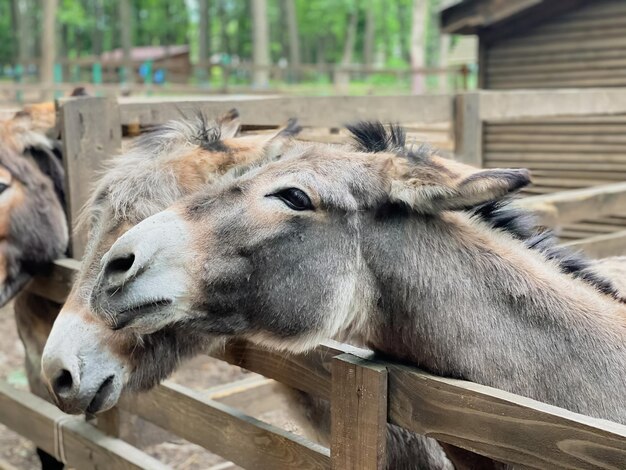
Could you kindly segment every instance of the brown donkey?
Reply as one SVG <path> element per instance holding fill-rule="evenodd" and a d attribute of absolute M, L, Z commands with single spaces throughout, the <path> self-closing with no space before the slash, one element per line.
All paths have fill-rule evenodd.
<path fill-rule="evenodd" d="M 30 114 L 20 113 L 12 119 L 0 123 L 0 242 L 0 305 L 6 304 L 42 266 L 62 255 L 65 251 L 68 239 L 66 222 L 63 205 L 63 170 L 56 143 L 34 128 Z"/>
<path fill-rule="evenodd" d="M 359 147 L 354 151 L 319 145 L 294 146 L 282 159 L 248 173 L 218 188 L 213 187 L 141 222 L 119 239 L 104 257 L 91 296 L 91 309 L 112 328 L 137 334 L 175 333 L 187 337 L 239 336 L 267 346 L 298 352 L 312 348 L 323 338 L 342 336 L 359 337 L 374 349 L 395 358 L 410 361 L 435 374 L 471 380 L 591 416 L 626 424 L 624 371 L 626 367 L 626 305 L 612 282 L 590 273 L 589 266 L 555 249 L 546 235 L 523 237 L 524 229 L 501 208 L 490 203 L 527 185 L 530 177 L 525 170 L 479 170 L 439 158 L 427 150 L 405 150 L 401 129 L 386 132 L 380 125 L 364 123 L 353 128 Z M 53 345 L 45 350 L 49 361 L 64 354 Z M 66 325 L 89 336 L 83 325 Z M 463 209 L 484 204 L 471 212 Z"/>
<path fill-rule="evenodd" d="M 195 119 L 172 122 L 139 138 L 133 148 L 113 160 L 87 204 L 80 224 L 89 231 L 88 241 L 80 272 L 55 325 L 55 331 L 61 331 L 66 323 L 78 318 L 93 318 L 88 302 L 99 268 L 101 258 L 117 238 L 139 222 L 208 184 L 216 183 L 227 172 L 279 156 L 297 129 L 295 122 L 273 135 L 236 136 L 240 126 L 238 115 L 234 110 L 214 122 L 199 116 Z M 139 363 L 127 365 L 123 376 L 109 374 L 109 367 L 103 361 L 93 377 L 80 376 L 75 369 L 80 364 L 54 362 L 60 367 L 50 385 L 60 407 L 68 412 L 96 412 L 113 406 L 127 380 L 130 388 L 145 388 L 153 385 L 170 374 L 182 359 L 204 349 L 206 341 L 194 342 L 189 351 L 177 350 L 184 338 L 169 333 L 144 336 L 123 332 L 116 333 L 104 325 L 98 331 L 99 341 L 110 344 L 127 354 L 132 352 Z M 59 344 L 67 353 L 81 353 L 79 343 L 61 340 Z M 48 371 L 52 365 L 44 360 L 44 369 Z M 89 363 L 88 353 L 79 360 Z M 56 342 L 58 338 L 52 335 L 48 342 Z M 145 367 L 151 367 L 151 372 L 146 374 Z"/>
<path fill-rule="evenodd" d="M 30 391 L 47 399 L 46 389 L 40 374 L 41 353 L 60 306 L 21 289 L 32 277 L 47 270 L 50 262 L 64 255 L 68 240 L 67 224 L 64 209 L 64 176 L 59 143 L 45 134 L 54 126 L 54 106 L 46 105 L 32 105 L 9 120 L 0 123 L 0 305 L 4 305 L 15 297 L 14 309 L 17 329 L 25 350 L 25 365 Z M 44 452 L 38 450 L 44 469 L 59 468 L 58 463 Z"/>
<path fill-rule="evenodd" d="M 206 184 L 221 184 L 248 169 L 273 160 L 291 145 L 291 136 L 299 130 L 293 123 L 277 135 L 233 137 L 239 125 L 234 113 L 215 122 L 196 121 L 173 123 L 141 139 L 130 153 L 116 159 L 99 184 L 84 214 L 85 222 L 90 228 L 88 248 L 78 278 L 53 330 L 47 349 L 54 351 L 63 350 L 63 357 L 46 355 L 44 369 L 58 405 L 67 412 L 95 412 L 107 409 L 115 404 L 122 390 L 142 390 L 152 387 L 172 372 L 181 360 L 224 343 L 219 336 L 207 336 L 203 332 L 180 335 L 174 330 L 162 330 L 153 334 L 137 335 L 130 331 L 112 332 L 109 323 L 99 322 L 87 303 L 99 270 L 100 259 L 118 237 L 131 227 L 152 214 L 164 209 L 183 196 L 196 192 Z M 447 470 L 453 468 L 435 441 L 390 427 L 391 458 L 388 468 L 429 468 Z M 328 404 L 285 388 L 285 392 L 308 422 L 302 423 L 307 427 L 312 426 L 316 435 L 326 441 L 330 431 L 326 417 L 329 413 Z M 89 343 L 68 342 L 60 335 L 71 330 L 84 319 L 91 323 L 87 328 L 94 334 Z M 106 345 L 116 353 L 103 357 L 92 355 Z M 75 362 L 65 362 L 64 357 L 80 357 L 81 367 Z M 121 265 L 132 260 L 120 260 Z M 121 362 L 128 355 L 130 360 Z"/>

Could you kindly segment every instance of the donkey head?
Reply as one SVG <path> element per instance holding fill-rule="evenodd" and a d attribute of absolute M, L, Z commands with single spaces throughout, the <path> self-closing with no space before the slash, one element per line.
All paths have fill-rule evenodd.
<path fill-rule="evenodd" d="M 184 335 L 236 335 L 276 347 L 300 352 L 314 346 L 323 338 L 335 337 L 357 327 L 376 306 L 378 288 L 368 266 L 374 245 L 373 237 L 383 223 L 399 225 L 402 217 L 445 218 L 447 211 L 461 209 L 508 195 L 530 181 L 527 170 L 480 170 L 440 158 L 427 149 L 405 150 L 403 131 L 394 128 L 389 134 L 380 124 L 363 123 L 351 128 L 357 139 L 354 149 L 309 143 L 292 147 L 282 159 L 244 174 L 229 183 L 195 194 L 134 227 L 116 242 L 102 260 L 98 278 L 91 295 L 91 307 L 116 328 L 141 334 L 160 329 L 174 329 Z"/>
<path fill-rule="evenodd" d="M 57 144 L 36 129 L 30 113 L 19 113 L 11 120 L 0 122 L 0 305 L 4 305 L 17 293 L 34 274 L 41 271 L 42 267 L 65 253 L 68 240 L 67 226 L 64 211 L 64 175 Z"/>
<path fill-rule="evenodd" d="M 279 155 L 298 129 L 293 122 L 277 134 L 236 137 L 240 124 L 238 113 L 234 110 L 214 121 L 209 121 L 200 115 L 195 119 L 170 123 L 140 138 L 132 150 L 114 160 L 110 170 L 105 174 L 85 209 L 83 220 L 89 231 L 89 239 L 81 269 L 72 290 L 55 323 L 45 348 L 42 363 L 44 375 L 59 406 L 67 412 L 95 412 L 107 409 L 114 405 L 125 387 L 131 389 L 148 388 L 167 376 L 182 359 L 208 346 L 207 342 L 180 335 L 174 328 L 139 332 L 130 330 L 118 331 L 116 319 L 107 315 L 99 315 L 91 310 L 88 301 L 99 271 L 101 259 L 116 239 L 136 224 L 204 186 L 212 184 L 233 168 L 253 165 L 266 158 L 271 159 Z M 134 262 L 131 257 L 117 260 L 113 267 L 120 270 Z M 150 302 L 158 306 L 158 298 Z"/>

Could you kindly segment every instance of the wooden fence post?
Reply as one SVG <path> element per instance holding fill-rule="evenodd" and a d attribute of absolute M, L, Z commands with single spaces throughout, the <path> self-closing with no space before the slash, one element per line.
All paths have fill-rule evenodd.
<path fill-rule="evenodd" d="M 61 107 L 59 113 L 64 156 L 64 163 L 66 175 L 66 208 L 69 226 L 72 230 L 70 244 L 71 256 L 79 261 L 84 252 L 87 237 L 84 231 L 80 233 L 73 232 L 78 214 L 89 197 L 98 173 L 103 167 L 103 163 L 121 148 L 121 128 L 119 110 L 116 101 L 103 98 L 78 98 L 66 101 Z M 97 427 L 110 436 L 118 437 L 120 424 L 119 412 L 116 408 L 99 416 L 97 420 Z"/>
<path fill-rule="evenodd" d="M 73 229 L 81 209 L 88 199 L 99 171 L 103 169 L 103 163 L 118 152 L 121 147 L 121 129 L 119 109 L 116 101 L 105 98 L 93 98 L 78 98 L 66 101 L 60 108 L 60 117 L 66 179 L 66 195 L 69 226 Z M 86 235 L 85 231 L 71 235 L 71 254 L 73 258 L 78 259 L 82 257 L 86 242 Z"/>
<path fill-rule="evenodd" d="M 455 155 L 458 160 L 464 163 L 481 168 L 483 165 L 483 124 L 481 116 L 480 103 L 481 99 L 480 92 L 475 93 L 469 93 L 459 94 L 455 96 L 454 110 L 454 125 Z"/>
<path fill-rule="evenodd" d="M 343 354 L 334 358 L 332 364 L 331 437 L 331 470 L 378 470 L 384 468 L 386 463 L 387 416 L 387 371 L 384 367 L 349 354 Z"/>

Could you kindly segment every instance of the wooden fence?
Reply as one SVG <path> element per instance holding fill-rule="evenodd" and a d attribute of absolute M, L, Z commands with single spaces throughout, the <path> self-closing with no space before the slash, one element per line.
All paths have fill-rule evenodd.
<path fill-rule="evenodd" d="M 581 415 L 478 384 L 432 376 L 417 369 L 377 359 L 370 352 L 330 340 L 306 355 L 290 355 L 266 350 L 242 341 L 229 344 L 219 358 L 331 402 L 331 449 L 255 419 L 234 407 L 250 399 L 249 391 L 234 386 L 220 389 L 220 393 L 202 393 L 167 382 L 147 394 L 122 398 L 119 407 L 249 469 L 382 469 L 386 451 L 385 432 L 389 423 L 504 462 L 532 468 L 618 469 L 626 462 L 626 426 Z M 432 123 L 453 120 L 453 101 L 448 97 L 374 98 L 283 98 L 211 101 L 188 103 L 115 103 L 102 98 L 68 100 L 60 108 L 68 187 L 69 221 L 74 221 L 79 207 L 88 195 L 90 185 L 103 160 L 120 147 L 123 126 L 157 124 L 188 110 L 200 110 L 212 115 L 237 106 L 246 125 L 277 125 L 297 115 L 305 125 L 337 126 L 358 116 L 413 123 Z M 165 468 L 159 462 L 116 437 L 117 409 L 100 416 L 96 427 L 81 418 L 67 416 L 43 400 L 0 383 L 0 421 L 72 467 L 82 468 Z M 547 224 L 560 220 L 568 222 L 601 211 L 609 212 L 626 205 L 626 183 L 530 198 L 519 202 L 540 212 Z M 74 259 L 57 260 L 49 276 L 37 279 L 29 286 L 32 292 L 60 303 L 65 299 L 80 263 Z M 80 258 L 85 242 L 80 234 L 72 239 L 73 258 Z"/>
<path fill-rule="evenodd" d="M 356 64 L 347 66 L 339 64 L 302 64 L 298 66 L 258 65 L 246 63 L 236 65 L 214 64 L 203 68 L 195 67 L 196 81 L 192 80 L 195 74 L 186 68 L 179 70 L 161 63 L 158 68 L 165 70 L 166 81 L 156 84 L 151 77 L 141 78 L 135 71 L 130 80 L 124 78 L 124 64 L 120 62 L 110 62 L 104 65 L 94 59 L 65 60 L 57 64 L 59 70 L 65 69 L 74 71 L 56 79 L 55 83 L 47 85 L 39 82 L 36 73 L 29 79 L 22 76 L 13 77 L 14 82 L 0 81 L 0 96 L 7 102 L 19 103 L 39 100 L 54 93 L 68 93 L 77 86 L 87 86 L 90 92 L 103 96 L 116 96 L 120 94 L 205 94 L 209 91 L 213 93 L 260 93 L 272 91 L 288 90 L 293 84 L 301 87 L 313 86 L 319 90 L 332 90 L 336 93 L 346 93 L 351 80 L 363 81 L 372 77 L 392 77 L 398 87 L 403 87 L 408 91 L 411 76 L 417 75 L 433 79 L 437 84 L 427 88 L 428 92 L 443 92 L 468 90 L 475 74 L 468 65 L 445 67 L 405 68 L 371 67 Z M 267 71 L 272 84 L 264 90 L 254 86 L 252 80 L 254 71 Z M 368 91 L 375 92 L 377 87 L 371 84 Z M 37 66 L 38 60 L 27 65 Z M 135 69 L 140 67 L 136 62 Z"/>

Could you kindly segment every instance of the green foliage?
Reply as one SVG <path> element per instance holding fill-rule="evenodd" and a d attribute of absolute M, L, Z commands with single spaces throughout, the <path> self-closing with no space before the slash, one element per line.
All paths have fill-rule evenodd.
<path fill-rule="evenodd" d="M 430 66 L 437 66 L 439 51 L 438 10 L 443 0 L 293 0 L 295 4 L 300 43 L 301 63 L 338 63 L 342 60 L 350 16 L 357 13 L 357 26 L 352 60 L 354 64 L 363 63 L 366 40 L 365 35 L 367 12 L 373 11 L 373 54 L 375 66 L 401 68 L 409 66 L 412 9 L 414 1 L 428 1 L 429 13 L 423 20 L 426 24 L 426 63 Z M 57 17 L 58 31 L 58 54 L 70 58 L 88 56 L 120 47 L 120 22 L 127 19 L 132 24 L 133 44 L 139 46 L 146 45 L 191 44 L 192 59 L 197 59 L 197 45 L 199 17 L 198 0 L 131 0 L 132 18 L 119 19 L 119 0 L 60 0 Z M 210 51 L 212 55 L 221 54 L 224 62 L 230 62 L 235 55 L 242 61 L 250 61 L 252 56 L 252 29 L 251 0 L 209 0 Z M 270 37 L 270 55 L 274 63 L 289 56 L 287 19 L 283 10 L 284 0 L 267 0 Z M 0 63 L 13 63 L 17 54 L 13 33 L 11 6 L 13 2 L 30 2 L 34 5 L 47 0 L 0 0 Z M 392 83 L 397 77 L 386 75 L 375 75 L 364 81 L 371 85 L 383 85 Z M 310 82 L 327 82 L 333 78 L 329 74 L 307 73 L 301 77 Z M 232 76 L 233 81 L 244 81 L 246 74 Z M 37 29 L 41 28 L 41 18 L 37 17 L 35 22 Z M 222 77 L 212 77 L 213 81 Z"/>
<path fill-rule="evenodd" d="M 17 45 L 13 37 L 11 2 L 5 1 L 0 3 L 0 64 L 8 63 L 12 62 L 17 53 L 16 49 Z"/>

